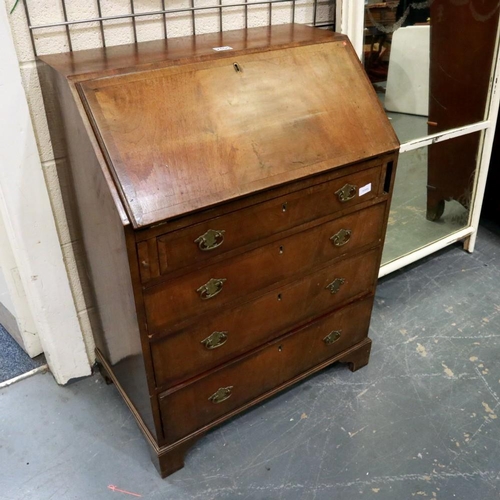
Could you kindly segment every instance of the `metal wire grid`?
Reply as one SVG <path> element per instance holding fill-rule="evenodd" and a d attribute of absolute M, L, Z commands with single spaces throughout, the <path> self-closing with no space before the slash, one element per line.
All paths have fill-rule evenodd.
<path fill-rule="evenodd" d="M 34 31 L 59 27 L 64 27 L 68 44 L 69 50 L 73 51 L 72 39 L 70 27 L 76 25 L 95 23 L 99 23 L 100 35 L 102 46 L 106 48 L 106 22 L 111 21 L 131 19 L 134 42 L 138 42 L 136 19 L 157 16 L 162 16 L 163 32 L 164 39 L 168 38 L 168 15 L 191 13 L 192 34 L 197 34 L 196 25 L 196 14 L 212 10 L 218 10 L 219 26 L 219 31 L 222 32 L 224 28 L 224 12 L 228 9 L 238 7 L 244 7 L 244 26 L 248 29 L 249 7 L 260 6 L 267 6 L 268 12 L 268 25 L 272 25 L 273 5 L 278 4 L 289 4 L 291 8 L 291 16 L 290 23 L 295 23 L 296 6 L 297 0 L 274 0 L 238 1 L 228 4 L 223 4 L 221 0 L 217 0 L 217 4 L 210 5 L 196 6 L 196 0 L 189 0 L 189 6 L 178 8 L 166 8 L 166 0 L 161 0 L 161 10 L 145 12 L 137 12 L 135 7 L 134 0 L 129 0 L 130 12 L 120 14 L 103 16 L 102 11 L 101 0 L 95 0 L 98 13 L 98 17 L 83 19 L 68 19 L 66 0 L 60 0 L 64 21 L 35 25 L 31 23 L 30 17 L 29 0 L 23 0 L 24 7 L 34 54 L 37 55 L 36 41 Z M 311 26 L 335 29 L 335 0 L 326 0 L 330 7 L 330 14 L 329 19 L 318 22 L 318 6 L 326 2 L 322 0 L 313 0 Z"/>

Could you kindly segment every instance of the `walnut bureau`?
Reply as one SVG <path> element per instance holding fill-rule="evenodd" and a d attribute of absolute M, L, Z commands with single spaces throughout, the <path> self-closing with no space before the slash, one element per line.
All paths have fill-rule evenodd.
<path fill-rule="evenodd" d="M 87 266 L 101 322 L 95 326 L 96 356 L 104 372 L 116 385 L 147 438 L 160 473 L 165 476 L 182 467 L 186 450 L 210 428 L 336 361 L 347 362 L 353 371 L 368 363 L 371 341 L 367 337 L 397 158 L 398 142 L 347 37 L 297 24 L 227 32 L 41 57 L 40 69 L 46 102 L 51 104 L 52 134 L 65 132 L 65 147 L 85 246 Z"/>

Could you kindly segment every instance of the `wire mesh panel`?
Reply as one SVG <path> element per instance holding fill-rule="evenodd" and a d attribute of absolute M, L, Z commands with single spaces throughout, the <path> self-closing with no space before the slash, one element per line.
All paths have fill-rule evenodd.
<path fill-rule="evenodd" d="M 164 38 L 234 29 L 296 22 L 331 29 L 335 29 L 335 0 L 127 0 L 96 0 L 87 3 L 76 0 L 53 0 L 49 7 L 47 0 L 23 0 L 24 7 L 32 44 L 35 55 L 48 52 L 43 48 L 50 45 L 53 53 L 54 43 L 47 43 L 52 37 L 58 37 L 62 41 L 57 45 L 62 50 L 70 51 Z"/>

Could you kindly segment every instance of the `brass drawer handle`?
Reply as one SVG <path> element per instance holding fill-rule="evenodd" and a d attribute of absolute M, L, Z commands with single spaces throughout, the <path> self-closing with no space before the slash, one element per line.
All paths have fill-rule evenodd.
<path fill-rule="evenodd" d="M 325 288 L 330 290 L 331 294 L 335 294 L 339 291 L 341 286 L 345 283 L 345 279 L 343 278 L 336 278 L 336 279 L 326 286 Z"/>
<path fill-rule="evenodd" d="M 352 231 L 348 229 L 340 229 L 337 233 L 330 238 L 334 245 L 340 247 L 348 243 L 351 237 Z"/>
<path fill-rule="evenodd" d="M 339 340 L 341 336 L 342 330 L 336 330 L 338 331 L 333 331 L 328 334 L 323 340 L 324 341 L 326 345 L 330 345 L 334 343 Z"/>
<path fill-rule="evenodd" d="M 219 279 L 211 278 L 208 282 L 196 290 L 199 293 L 202 300 L 207 300 L 219 294 L 222 290 L 223 285 L 226 279 Z"/>
<path fill-rule="evenodd" d="M 225 344 L 228 338 L 228 331 L 214 331 L 213 333 L 200 342 L 206 347 L 204 348 L 211 350 L 220 347 Z"/>
<path fill-rule="evenodd" d="M 232 389 L 233 389 L 233 386 L 230 386 L 226 387 L 222 387 L 218 389 L 215 393 L 208 398 L 208 400 L 215 404 L 217 404 L 221 403 L 229 398 L 230 398 Z"/>
<path fill-rule="evenodd" d="M 352 199 L 356 196 L 357 192 L 357 186 L 349 184 L 345 184 L 344 186 L 334 193 L 338 196 L 338 197 L 341 203 L 346 202 Z"/>
<path fill-rule="evenodd" d="M 219 247 L 224 241 L 224 236 L 225 230 L 216 230 L 210 229 L 202 235 L 197 238 L 194 242 L 198 244 L 200 251 L 209 251 Z"/>

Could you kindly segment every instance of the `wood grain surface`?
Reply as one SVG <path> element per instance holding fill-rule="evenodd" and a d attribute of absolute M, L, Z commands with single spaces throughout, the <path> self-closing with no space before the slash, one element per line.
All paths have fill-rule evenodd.
<path fill-rule="evenodd" d="M 354 371 L 368 363 L 371 343 L 367 336 L 397 160 L 398 141 L 346 36 L 297 25 L 238 31 L 43 57 L 44 64 L 51 66 L 52 88 L 60 88 L 60 104 L 89 267 L 103 330 L 97 339 L 98 356 L 108 377 L 116 384 L 151 446 L 153 458 L 162 476 L 181 468 L 188 446 L 209 429 L 333 362 L 346 361 Z M 218 52 L 212 48 L 227 44 L 234 50 Z M 220 291 L 211 298 L 204 296 L 204 284 L 209 292 Z M 209 350 L 208 337 L 219 346 Z M 216 288 L 210 286 L 214 279 L 221 279 Z"/>
<path fill-rule="evenodd" d="M 179 278 L 149 288 L 144 291 L 144 297 L 148 321 L 151 329 L 156 329 L 159 325 L 173 327 L 183 319 L 212 314 L 216 309 L 232 305 L 253 293 L 261 293 L 283 281 L 302 276 L 315 268 L 326 265 L 349 252 L 380 244 L 382 235 L 381 231 L 385 204 L 379 204 L 355 216 L 351 216 L 325 224 L 247 253 L 224 262 L 198 270 Z M 212 279 L 226 280 L 220 285 L 220 292 L 211 298 L 204 299 L 199 289 Z M 330 239 L 339 229 L 352 228 L 352 240 L 342 247 L 335 246 Z M 368 255 L 357 264 L 367 272 L 375 259 Z M 336 264 L 330 264 L 335 273 L 335 267 L 342 268 L 345 261 Z M 357 285 L 349 281 L 347 288 Z M 312 303 L 310 296 L 307 303 Z"/>
<path fill-rule="evenodd" d="M 372 200 L 380 194 L 380 168 L 376 167 L 320 184 L 309 189 L 279 197 L 268 202 L 229 213 L 229 214 L 206 221 L 158 238 L 159 272 L 165 274 L 190 265 L 199 265 L 217 256 L 249 243 L 258 241 L 270 236 L 320 218 L 337 213 L 362 203 Z M 224 231 L 222 243 L 218 247 L 208 251 L 201 250 L 196 240 L 210 229 Z M 370 190 L 360 196 L 358 191 L 353 198 L 345 202 L 340 201 L 337 191 L 347 184 L 361 188 L 369 186 Z"/>
<path fill-rule="evenodd" d="M 238 360 L 202 379 L 160 396 L 160 404 L 167 442 L 173 442 L 208 424 L 215 419 L 255 398 L 346 349 L 362 341 L 366 336 L 373 300 L 368 300 L 344 309 L 341 315 L 335 313 L 317 321 L 286 338 L 280 339 L 243 359 Z M 230 398 L 220 403 L 211 402 L 209 398 L 218 388 L 232 387 Z M 331 345 L 325 343 L 324 338 L 334 330 L 342 330 L 339 340 Z M 179 412 L 185 417 L 179 419 Z"/>
<path fill-rule="evenodd" d="M 88 81 L 81 84 L 82 96 L 135 227 L 141 227 L 218 204 L 383 153 L 397 146 L 397 140 L 349 42 L 333 40 L 326 43 L 240 55 L 233 59 L 221 58 L 144 72 Z"/>

